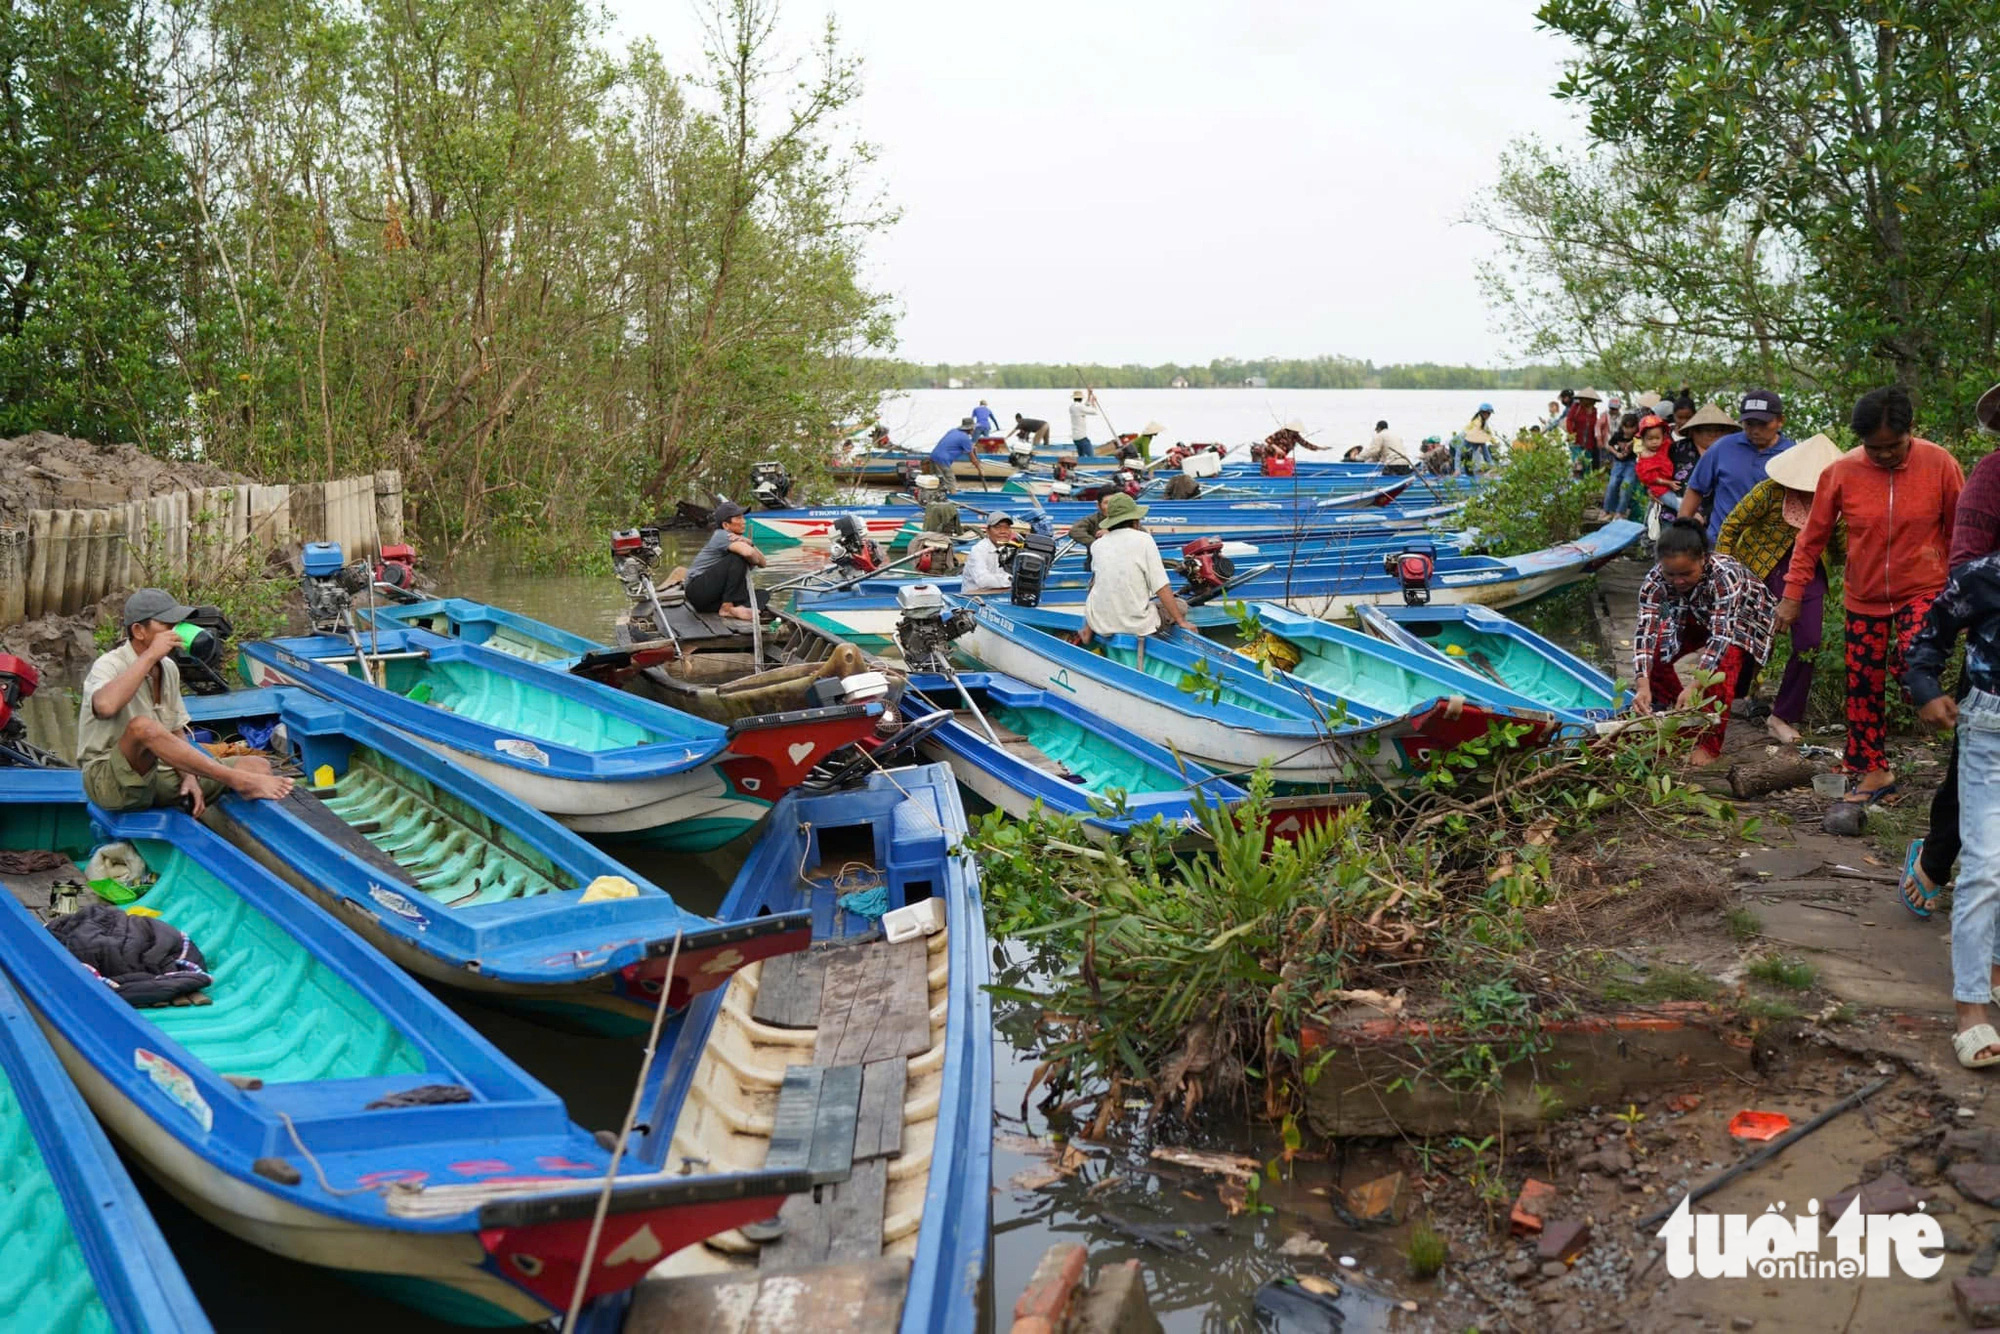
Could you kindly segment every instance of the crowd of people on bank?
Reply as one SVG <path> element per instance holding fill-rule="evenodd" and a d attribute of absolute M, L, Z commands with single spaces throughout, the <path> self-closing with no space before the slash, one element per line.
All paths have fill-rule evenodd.
<path fill-rule="evenodd" d="M 1761 389 L 1741 396 L 1735 422 L 1683 395 L 1670 405 L 1680 429 L 1651 409 L 1634 424 L 1613 397 L 1600 414 L 1594 390 L 1570 395 L 1560 417 L 1580 468 L 1607 468 L 1606 512 L 1623 499 L 1621 432 L 1635 457 L 1656 457 L 1686 439 L 1678 498 L 1658 537 L 1655 563 L 1641 585 L 1633 658 L 1636 708 L 1645 711 L 1706 706 L 1709 712 L 1689 763 L 1705 765 L 1719 759 L 1732 702 L 1747 695 L 1784 635 L 1790 650 L 1766 726 L 1779 741 L 1795 742 L 1806 711 L 1831 575 L 1840 572 L 1848 788 L 1841 802 L 1863 807 L 1896 799 L 1899 781 L 1886 747 L 1890 681 L 1898 680 L 1925 723 L 1956 730 L 1951 763 L 1931 803 L 1929 831 L 1907 848 L 1899 893 L 1910 912 L 1925 918 L 1957 862 L 1952 938 L 1957 1058 L 1971 1069 L 2000 1063 L 2000 1039 L 1985 1008 L 2000 997 L 2000 454 L 1988 454 L 1967 476 L 1950 451 L 1914 433 L 1915 407 L 1907 390 L 1890 386 L 1861 395 L 1848 421 L 1856 446 L 1844 451 L 1824 434 L 1796 443 L 1785 431 L 1781 396 Z M 1945 693 L 1939 679 L 1962 634 L 1967 649 L 1956 695 Z M 2000 385 L 1978 403 L 1980 429 L 2000 435 Z"/>

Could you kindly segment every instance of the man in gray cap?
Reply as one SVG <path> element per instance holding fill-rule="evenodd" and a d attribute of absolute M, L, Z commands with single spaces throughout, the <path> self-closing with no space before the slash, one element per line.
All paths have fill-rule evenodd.
<path fill-rule="evenodd" d="M 766 557 L 747 536 L 747 518 L 743 507 L 726 499 L 717 504 L 710 515 L 717 528 L 690 564 L 684 577 L 684 594 L 688 607 L 703 613 L 718 613 L 726 619 L 750 621 L 758 614 L 750 583 L 750 569 L 767 565 Z"/>
<path fill-rule="evenodd" d="M 96 660 L 85 680 L 79 719 L 77 751 L 86 796 L 106 810 L 133 810 L 187 799 L 195 816 L 227 789 L 249 798 L 282 799 L 293 787 L 293 779 L 276 774 L 262 757 L 245 756 L 225 764 L 186 737 L 190 719 L 181 697 L 179 670 L 169 655 L 182 642 L 173 629 L 194 611 L 157 587 L 133 592 L 124 605 L 125 642 Z"/>

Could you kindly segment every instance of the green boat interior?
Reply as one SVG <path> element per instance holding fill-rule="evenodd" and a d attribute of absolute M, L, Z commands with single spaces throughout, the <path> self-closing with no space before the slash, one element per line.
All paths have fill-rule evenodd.
<path fill-rule="evenodd" d="M 224 1075 L 258 1079 L 268 1085 L 388 1076 L 425 1071 L 426 1059 L 383 1014 L 295 938 L 171 844 L 141 839 L 134 846 L 156 879 L 137 902 L 191 938 L 203 953 L 214 982 L 199 993 L 208 1004 L 157 1006 L 137 1011 L 206 1065 Z M 86 809 L 79 803 L 14 806 L 0 831 L 0 849 L 53 849 L 83 867 L 96 847 Z M 13 877 L 7 877 L 9 888 L 25 899 Z"/>
<path fill-rule="evenodd" d="M 343 842 L 357 835 L 402 870 L 409 883 L 436 902 L 452 908 L 465 908 L 571 889 L 553 863 L 500 822 L 378 752 L 357 745 L 333 788 L 313 788 L 304 800 L 324 806 L 349 832 Z"/>
<path fill-rule="evenodd" d="M 483 647 L 519 659 L 534 663 L 567 661 L 576 655 L 563 647 L 532 637 L 504 624 L 492 623 L 488 635 L 476 641 Z M 398 623 L 426 630 L 443 637 L 458 637 L 458 629 L 448 613 L 440 611 L 422 615 L 400 617 Z"/>
<path fill-rule="evenodd" d="M 593 707 L 587 700 L 539 686 L 531 682 L 466 661 L 391 657 L 382 661 L 387 689 L 414 701 L 425 703 L 496 729 L 588 752 L 610 751 L 676 740 L 627 718 Z M 323 664 L 345 672 L 354 666 L 350 659 L 328 659 Z"/>
<path fill-rule="evenodd" d="M 48 1168 L 4 1067 L 0 1067 L 0 1328 L 66 1334 L 109 1334 L 113 1327 L 66 1214 L 57 1184 Z"/>
<path fill-rule="evenodd" d="M 1403 626 L 1452 659 L 1536 701 L 1557 708 L 1583 710 L 1613 707 L 1616 701 L 1557 666 L 1528 645 L 1508 635 L 1488 633 L 1457 621 Z"/>
<path fill-rule="evenodd" d="M 1156 652 L 1142 654 L 1136 645 L 1111 643 L 1096 639 L 1090 649 L 1113 662 L 1135 669 L 1180 691 L 1184 681 L 1190 679 L 1190 673 L 1177 663 Z M 1294 720 L 1299 716 L 1296 711 L 1284 709 L 1223 682 L 1217 685 L 1206 685 L 1199 697 L 1205 701 L 1227 705 L 1272 717 Z M 1188 694 L 1190 702 L 1196 699 L 1195 694 Z"/>
<path fill-rule="evenodd" d="M 1440 687 L 1435 680 L 1383 658 L 1355 652 L 1340 643 L 1314 639 L 1298 641 L 1283 639 L 1300 657 L 1290 669 L 1291 674 L 1335 696 L 1390 715 L 1397 715 L 1440 695 Z"/>
<path fill-rule="evenodd" d="M 1172 791 L 1185 786 L 1185 779 L 1139 757 L 1055 711 L 1033 707 L 998 706 L 981 699 L 981 704 L 1010 752 L 1049 772 L 1077 780 L 1075 785 L 1097 796 L 1111 789 L 1132 793 Z M 1033 753 L 1026 753 L 1008 739 L 1010 733 L 1026 742 Z M 980 731 L 977 721 L 961 716 L 961 721 L 977 735 Z"/>

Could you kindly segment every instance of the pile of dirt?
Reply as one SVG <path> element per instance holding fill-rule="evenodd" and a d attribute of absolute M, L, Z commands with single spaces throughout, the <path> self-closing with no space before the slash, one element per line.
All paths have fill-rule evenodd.
<path fill-rule="evenodd" d="M 51 686 L 79 687 L 86 672 L 100 652 L 95 641 L 95 629 L 101 623 L 118 624 L 127 593 L 121 589 L 92 607 L 69 615 L 48 614 L 36 619 L 0 627 L 0 653 L 14 654 L 32 662 Z"/>
<path fill-rule="evenodd" d="M 36 432 L 12 439 L 0 439 L 0 475 L 7 483 L 0 487 L 0 525 L 25 525 L 29 511 L 37 509 L 104 508 L 162 493 L 231 484 L 255 480 L 213 465 L 158 457 L 130 444 L 104 445 L 45 432 Z"/>

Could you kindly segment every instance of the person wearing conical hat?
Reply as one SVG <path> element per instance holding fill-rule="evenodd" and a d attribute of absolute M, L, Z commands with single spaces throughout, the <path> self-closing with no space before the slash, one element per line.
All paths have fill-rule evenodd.
<path fill-rule="evenodd" d="M 1764 582 L 1775 598 L 1782 595 L 1797 539 L 1810 514 L 1818 479 L 1843 453 L 1831 439 L 1820 433 L 1768 461 L 1765 480 L 1754 486 L 1722 523 L 1716 549 L 1739 560 Z M 1766 727 L 1781 744 L 1796 744 L 1811 692 L 1815 657 L 1823 638 L 1823 607 L 1830 566 L 1843 563 L 1845 551 L 1844 529 L 1836 526 L 1822 559 L 1817 563 L 1803 591 L 1800 616 L 1791 629 L 1791 651 Z"/>
<path fill-rule="evenodd" d="M 1787 629 L 1801 617 L 1803 594 L 1838 522 L 1845 519 L 1849 552 L 1844 573 L 1847 742 L 1846 765 L 1854 780 L 1843 802 L 1867 806 L 1893 796 L 1898 784 L 1886 752 L 1887 681 L 1891 660 L 1902 657 L 1947 578 L 1954 517 L 1964 479 L 1958 461 L 1942 447 L 1913 435 L 1914 406 L 1906 388 L 1893 386 L 1864 393 L 1853 410 L 1849 426 L 1863 445 L 1830 465 L 1819 478 L 1809 518 L 1796 543 L 1776 615 L 1778 629 Z"/>
<path fill-rule="evenodd" d="M 1574 393 L 1563 427 L 1569 436 L 1574 470 L 1579 476 L 1589 467 L 1595 466 L 1596 454 L 1600 444 L 1599 404 L 1602 396 L 1593 388 L 1587 387 Z"/>

